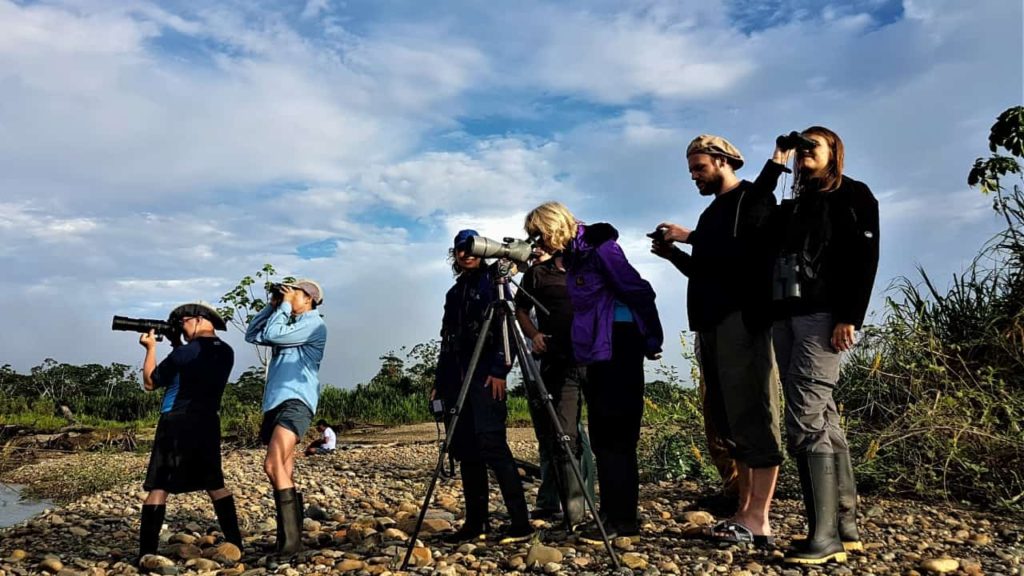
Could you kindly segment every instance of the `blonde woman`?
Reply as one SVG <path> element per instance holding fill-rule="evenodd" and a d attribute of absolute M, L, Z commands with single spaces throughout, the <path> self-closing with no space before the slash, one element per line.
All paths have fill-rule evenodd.
<path fill-rule="evenodd" d="M 537 238 L 545 251 L 562 257 L 566 267 L 567 287 L 573 310 L 571 337 L 575 360 L 587 368 L 583 388 L 588 410 L 588 426 L 593 450 L 597 463 L 601 514 L 609 537 L 628 537 L 639 541 L 638 495 L 639 483 L 637 452 L 643 408 L 644 378 L 644 358 L 659 358 L 664 337 L 655 304 L 655 292 L 628 261 L 617 241 L 618 232 L 607 222 L 587 225 L 577 220 L 565 205 L 557 202 L 548 202 L 537 207 L 526 216 L 524 228 L 531 237 Z M 580 540 L 597 544 L 603 542 L 595 524 L 580 534 Z"/>

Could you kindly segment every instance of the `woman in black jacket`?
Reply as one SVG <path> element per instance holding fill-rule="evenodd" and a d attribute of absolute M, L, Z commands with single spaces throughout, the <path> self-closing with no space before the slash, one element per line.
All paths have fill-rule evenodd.
<path fill-rule="evenodd" d="M 809 564 L 846 561 L 846 551 L 862 549 L 856 524 L 856 489 L 848 446 L 832 393 L 839 379 L 841 353 L 853 347 L 855 331 L 862 326 L 873 286 L 879 254 L 879 229 L 878 202 L 866 185 L 843 174 L 844 147 L 840 137 L 826 127 L 814 126 L 801 133 L 809 143 L 797 149 L 795 199 L 783 202 L 780 208 L 779 255 L 776 266 L 776 289 L 777 319 L 773 327 L 773 340 L 786 400 L 786 428 L 789 453 L 796 458 L 808 517 L 809 535 L 785 555 L 786 563 Z"/>
<path fill-rule="evenodd" d="M 466 508 L 465 520 L 460 530 L 443 538 L 449 543 L 483 540 L 489 533 L 488 510 L 489 493 L 487 467 L 493 471 L 504 499 L 510 522 L 496 538 L 499 544 L 527 541 L 535 534 L 529 520 L 524 491 L 506 436 L 507 409 L 505 391 L 505 379 L 512 366 L 503 351 L 500 322 L 494 321 L 491 326 L 468 389 L 449 452 L 460 464 Z M 456 280 L 446 295 L 441 334 L 441 344 L 432 399 L 442 398 L 447 409 L 454 408 L 464 379 L 470 367 L 471 357 L 484 323 L 488 306 L 497 299 L 497 289 L 505 290 L 505 297 L 511 299 L 507 286 L 496 283 L 494 268 L 466 251 L 466 243 L 478 233 L 472 230 L 461 230 L 455 238 L 450 257 Z"/>

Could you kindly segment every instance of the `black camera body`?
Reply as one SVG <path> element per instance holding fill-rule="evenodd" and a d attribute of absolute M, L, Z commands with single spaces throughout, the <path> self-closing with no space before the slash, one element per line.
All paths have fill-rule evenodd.
<path fill-rule="evenodd" d="M 117 331 L 125 331 L 143 333 L 148 333 L 151 329 L 156 333 L 158 342 L 164 337 L 167 337 L 172 344 L 180 342 L 180 327 L 163 320 L 133 318 L 114 315 L 112 321 L 112 330 Z"/>
<path fill-rule="evenodd" d="M 800 299 L 802 295 L 801 281 L 803 273 L 802 259 L 796 254 L 786 254 L 778 257 L 775 262 L 773 273 L 773 300 L 778 301 Z"/>
<path fill-rule="evenodd" d="M 781 150 L 790 150 L 794 149 L 803 150 L 813 150 L 818 144 L 816 141 L 806 137 L 797 131 L 793 131 L 786 135 L 781 135 L 776 138 L 776 146 Z"/>
<path fill-rule="evenodd" d="M 645 235 L 655 241 L 664 242 L 665 240 L 665 235 L 668 229 L 669 228 L 663 227 L 660 227 Z"/>

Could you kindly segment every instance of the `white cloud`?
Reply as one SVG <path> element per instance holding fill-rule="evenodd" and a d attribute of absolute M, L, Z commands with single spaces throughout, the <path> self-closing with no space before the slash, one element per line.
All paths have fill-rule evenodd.
<path fill-rule="evenodd" d="M 330 0 L 307 0 L 306 4 L 302 12 L 301 17 L 305 19 L 311 18 L 315 18 L 325 11 L 329 9 L 330 5 Z"/>
<path fill-rule="evenodd" d="M 0 266 L 15 273 L 0 280 L 0 312 L 15 325 L 47 327 L 0 339 L 5 361 L 25 370 L 49 355 L 68 362 L 139 361 L 135 340 L 106 329 L 112 313 L 159 317 L 175 304 L 198 298 L 213 300 L 269 261 L 285 274 L 321 279 L 328 297 L 324 311 L 331 335 L 324 380 L 349 386 L 375 373 L 378 354 L 436 336 L 450 273 L 445 257 L 455 231 L 469 227 L 495 238 L 520 235 L 524 213 L 543 200 L 562 199 L 584 220 L 614 223 L 627 256 L 657 290 L 671 358 L 676 334 L 684 328 L 684 280 L 671 266 L 648 253 L 645 232 L 664 219 L 692 225 L 709 201 L 696 193 L 685 170 L 682 151 L 692 136 L 709 131 L 729 137 L 748 157 L 742 175 L 752 179 L 778 133 L 819 123 L 835 128 L 847 143 L 848 171 L 874 188 L 881 201 L 883 260 L 878 285 L 920 263 L 944 278 L 997 228 L 984 198 L 964 186 L 972 158 L 984 154 L 988 127 L 1002 109 L 1020 101 L 1020 6 L 1004 3 L 906 2 L 904 19 L 882 27 L 869 16 L 871 0 L 832 8 L 795 0 L 768 17 L 773 25 L 744 34 L 729 15 L 734 2 L 578 2 L 456 6 L 443 14 L 413 3 L 398 13 L 315 0 L 281 11 L 235 3 L 191 8 L 145 2 L 18 3 L 0 0 Z M 320 241 L 338 246 L 334 255 L 304 261 L 296 247 Z M 230 334 L 241 367 L 256 360 L 237 333 Z"/>

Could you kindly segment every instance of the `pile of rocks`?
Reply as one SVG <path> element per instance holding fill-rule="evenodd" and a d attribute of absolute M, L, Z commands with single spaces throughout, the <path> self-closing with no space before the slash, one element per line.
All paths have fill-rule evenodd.
<path fill-rule="evenodd" d="M 224 457 L 227 486 L 234 492 L 245 537 L 243 551 L 223 541 L 207 496 L 201 493 L 170 497 L 159 555 L 136 558 L 139 507 L 144 497 L 137 483 L 87 496 L 14 527 L 0 530 L 0 576 L 46 573 L 66 576 L 146 573 L 167 574 L 339 574 L 381 575 L 398 574 L 436 458 L 436 447 L 427 442 L 350 447 L 326 456 L 298 459 L 295 475 L 307 506 L 304 533 L 305 551 L 288 559 L 272 555 L 276 530 L 272 494 L 262 471 L 262 451 L 234 451 Z M 1024 524 L 1021 519 L 911 501 L 864 498 L 860 510 L 866 550 L 844 565 L 805 570 L 781 565 L 781 551 L 791 536 L 803 533 L 802 504 L 794 499 L 779 499 L 772 512 L 780 548 L 766 552 L 743 545 L 714 544 L 696 536 L 716 518 L 691 506 L 703 489 L 695 483 L 660 482 L 642 486 L 643 539 L 637 544 L 624 538 L 614 541 L 623 574 L 758 574 L 792 576 L 807 574 L 890 574 L 907 575 L 935 573 L 1024 575 Z M 614 573 L 607 551 L 559 534 L 556 526 L 537 520 L 538 538 L 531 542 L 504 546 L 488 542 L 445 546 L 439 536 L 454 529 L 462 515 L 459 480 L 440 479 L 406 572 L 442 575 L 528 573 L 589 575 Z M 491 506 L 494 526 L 506 519 L 497 486 L 492 483 Z M 60 466 L 77 466 L 76 456 L 46 463 L 47 474 L 60 474 Z M 512 447 L 520 458 L 535 455 L 536 444 L 517 440 Z M 112 465 L 138 464 L 137 455 L 108 455 Z M 536 484 L 527 483 L 528 495 L 535 496 Z"/>

